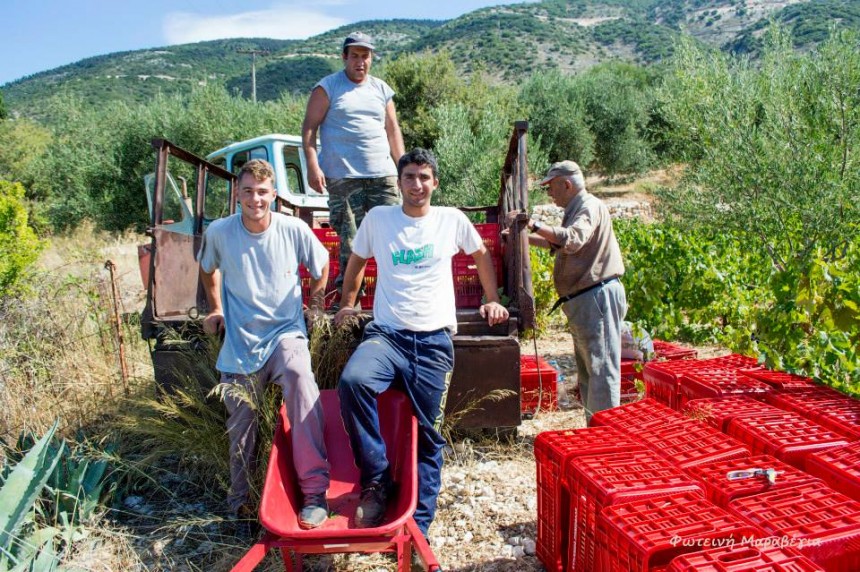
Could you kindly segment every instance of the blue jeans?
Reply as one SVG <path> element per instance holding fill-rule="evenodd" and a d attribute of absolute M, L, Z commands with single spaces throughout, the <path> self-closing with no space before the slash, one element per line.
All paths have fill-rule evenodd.
<path fill-rule="evenodd" d="M 425 537 L 435 515 L 437 498 L 441 487 L 441 473 L 445 440 L 440 433 L 448 387 L 452 375 L 454 358 L 453 343 L 447 330 L 420 332 L 393 329 L 371 322 L 365 329 L 363 340 L 350 358 L 341 376 L 338 388 L 341 405 L 341 413 L 360 475 L 362 488 L 377 482 L 387 483 L 391 481 L 385 446 L 379 427 L 376 397 L 393 385 L 408 394 L 418 421 L 418 501 L 414 519 Z"/>
<path fill-rule="evenodd" d="M 573 338 L 575 359 L 577 367 L 577 381 L 588 425 L 594 412 L 618 406 L 620 401 L 621 326 L 627 311 L 626 293 L 620 281 L 614 280 L 604 285 L 586 292 L 566 302 L 562 307 L 568 319 L 568 325 Z"/>

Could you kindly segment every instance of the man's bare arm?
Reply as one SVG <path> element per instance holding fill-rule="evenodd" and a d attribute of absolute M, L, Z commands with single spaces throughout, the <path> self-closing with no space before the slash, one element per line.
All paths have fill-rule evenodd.
<path fill-rule="evenodd" d="M 402 135 L 397 118 L 396 109 L 393 100 L 390 100 L 386 107 L 385 124 L 385 128 L 389 144 L 391 156 L 396 166 L 402 154 L 405 154 L 405 147 Z"/>
<path fill-rule="evenodd" d="M 340 308 L 334 318 L 335 324 L 339 326 L 346 317 L 358 313 L 354 308 L 366 266 L 367 260 L 352 253 L 349 258 L 343 281 Z"/>
<path fill-rule="evenodd" d="M 200 277 L 209 306 L 209 312 L 203 321 L 203 328 L 205 333 L 210 334 L 214 334 L 218 333 L 224 329 L 224 320 L 221 296 L 221 278 L 220 271 L 216 269 L 210 273 L 205 272 L 201 266 L 200 271 Z"/>
<path fill-rule="evenodd" d="M 318 311 L 324 311 L 325 307 L 325 303 L 324 299 L 325 295 L 325 287 L 327 283 L 329 272 L 329 264 L 327 261 L 318 279 L 311 276 L 309 286 L 309 301 L 308 305 L 311 310 Z"/>
<path fill-rule="evenodd" d="M 479 311 L 481 316 L 487 319 L 490 326 L 505 322 L 509 316 L 508 310 L 500 304 L 495 270 L 493 264 L 491 255 L 483 244 L 480 249 L 471 254 L 476 263 L 479 279 L 483 289 L 486 303 L 481 305 Z"/>
<path fill-rule="evenodd" d="M 323 87 L 316 87 L 309 98 L 302 127 L 302 142 L 308 169 L 307 175 L 308 183 L 315 191 L 322 193 L 325 188 L 325 177 L 319 165 L 317 153 L 317 137 L 318 131 L 329 109 L 329 99 Z"/>

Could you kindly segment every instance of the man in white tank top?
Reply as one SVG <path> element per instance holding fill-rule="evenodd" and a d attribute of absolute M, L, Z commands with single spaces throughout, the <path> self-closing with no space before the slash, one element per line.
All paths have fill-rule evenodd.
<path fill-rule="evenodd" d="M 396 163 L 404 152 L 404 145 L 396 114 L 392 88 L 382 80 L 370 75 L 375 48 L 370 37 L 360 32 L 353 32 L 344 41 L 342 51 L 344 69 L 325 77 L 316 84 L 309 99 L 302 129 L 303 145 L 307 162 L 307 177 L 310 186 L 318 192 L 329 191 L 330 221 L 341 240 L 339 268 L 336 284 L 341 291 L 346 264 L 352 251 L 352 240 L 366 213 L 375 206 L 400 204 L 400 196 L 396 183 Z M 317 152 L 317 135 L 322 146 Z"/>

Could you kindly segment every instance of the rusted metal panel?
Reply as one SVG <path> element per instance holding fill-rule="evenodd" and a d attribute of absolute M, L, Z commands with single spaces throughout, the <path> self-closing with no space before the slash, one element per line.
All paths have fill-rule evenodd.
<path fill-rule="evenodd" d="M 526 226 L 520 222 L 509 228 L 504 252 L 505 272 L 503 276 L 505 291 L 511 300 L 511 306 L 518 308 L 519 326 L 521 330 L 533 328 L 535 324 L 535 310 L 528 242 L 528 232 Z M 500 219 L 504 221 L 504 215 L 511 211 L 528 212 L 528 190 L 527 135 L 528 123 L 524 121 L 517 121 L 514 126 L 502 172 L 499 202 Z"/>
<path fill-rule="evenodd" d="M 198 319 L 207 314 L 209 310 L 199 277 L 199 265 L 195 259 L 200 246 L 201 238 L 156 228 L 153 232 L 156 246 L 154 250 L 154 271 L 151 294 L 154 320 Z"/>
<path fill-rule="evenodd" d="M 509 336 L 466 336 L 458 335 L 453 337 L 455 356 L 455 366 L 447 397 L 445 413 L 458 429 L 474 429 L 519 426 L 521 421 L 520 410 L 520 347 L 517 339 Z M 495 398 L 502 392 L 506 392 L 506 396 Z"/>

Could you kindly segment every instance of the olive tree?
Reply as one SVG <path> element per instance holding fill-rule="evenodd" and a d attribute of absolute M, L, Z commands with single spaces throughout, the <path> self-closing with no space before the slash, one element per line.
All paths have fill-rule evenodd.
<path fill-rule="evenodd" d="M 685 224 L 730 232 L 743 236 L 749 248 L 761 250 L 764 262 L 772 266 L 771 299 L 760 301 L 756 323 L 746 338 L 737 337 L 736 347 L 758 350 L 773 364 L 828 378 L 837 384 L 860 384 L 860 353 L 860 281 L 857 263 L 860 246 L 860 213 L 856 201 L 860 180 L 860 51 L 856 35 L 838 32 L 814 52 L 795 52 L 784 30 L 770 30 L 762 60 L 756 63 L 685 44 L 677 50 L 667 82 L 661 92 L 661 106 L 688 167 L 682 184 L 661 194 L 665 215 Z"/>

